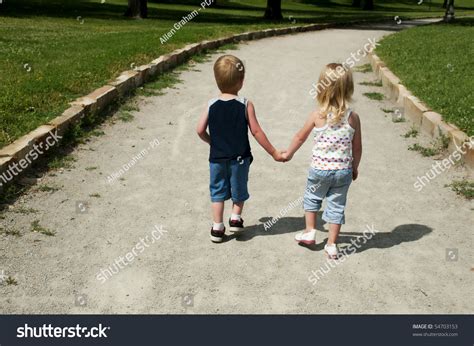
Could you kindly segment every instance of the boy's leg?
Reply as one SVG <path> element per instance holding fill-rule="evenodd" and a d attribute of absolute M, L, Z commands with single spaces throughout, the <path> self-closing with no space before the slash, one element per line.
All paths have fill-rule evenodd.
<path fill-rule="evenodd" d="M 243 210 L 244 204 L 246 202 L 237 202 L 233 204 L 231 219 L 234 220 L 239 220 Z"/>
<path fill-rule="evenodd" d="M 244 160 L 234 161 L 231 162 L 231 170 L 230 179 L 231 191 L 233 203 L 232 214 L 229 221 L 230 231 L 235 232 L 241 231 L 244 227 L 242 218 L 241 217 L 245 201 L 249 198 L 248 189 L 248 179 L 250 162 L 251 158 L 245 158 Z"/>
<path fill-rule="evenodd" d="M 212 205 L 213 220 L 214 224 L 214 229 L 220 230 L 224 228 L 223 227 L 218 229 L 215 227 L 217 223 L 218 224 L 222 224 L 223 226 L 223 218 L 224 206 L 224 202 L 213 202 Z"/>
<path fill-rule="evenodd" d="M 212 205 L 213 225 L 211 231 L 211 240 L 214 242 L 222 242 L 224 236 L 225 230 L 223 222 L 224 201 L 230 198 L 230 184 L 229 180 L 228 167 L 227 163 L 214 163 L 210 162 L 210 192 Z"/>

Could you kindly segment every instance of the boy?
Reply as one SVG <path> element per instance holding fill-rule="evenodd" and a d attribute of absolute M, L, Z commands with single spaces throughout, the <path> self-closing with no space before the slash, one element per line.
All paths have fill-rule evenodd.
<path fill-rule="evenodd" d="M 211 241 L 217 243 L 222 242 L 225 232 L 225 227 L 223 222 L 224 202 L 232 197 L 233 204 L 232 212 L 229 222 L 229 231 L 236 232 L 243 230 L 243 220 L 241 216 L 244 203 L 249 197 L 247 186 L 250 165 L 253 160 L 248 135 L 248 127 L 258 143 L 277 161 L 284 161 L 281 152 L 276 150 L 266 137 L 257 120 L 253 103 L 237 95 L 242 88 L 245 74 L 245 69 L 241 60 L 231 55 L 223 55 L 215 62 L 214 73 L 217 85 L 221 93 L 219 97 L 210 100 L 198 123 L 197 130 L 199 137 L 210 145 L 210 190 L 213 218 L 213 226 L 211 230 Z M 210 133 L 206 132 L 208 126 Z"/>

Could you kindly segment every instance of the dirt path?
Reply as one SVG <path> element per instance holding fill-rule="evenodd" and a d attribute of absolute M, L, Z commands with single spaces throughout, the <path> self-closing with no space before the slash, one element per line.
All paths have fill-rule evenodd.
<path fill-rule="evenodd" d="M 20 199 L 0 222 L 0 226 L 21 231 L 21 237 L 0 236 L 0 272 L 15 277 L 18 285 L 0 285 L 0 313 L 448 313 L 473 313 L 473 301 L 467 298 L 472 294 L 472 205 L 443 186 L 464 173 L 460 168 L 453 168 L 437 177 L 419 193 L 412 187 L 417 178 L 430 170 L 433 160 L 406 149 L 413 141 L 401 137 L 410 127 L 408 123 L 395 123 L 380 109 L 394 107 L 391 103 L 368 100 L 362 93 L 382 88 L 356 85 L 354 109 L 362 116 L 364 151 L 359 180 L 351 187 L 345 225 L 340 241 L 347 244 L 372 224 L 379 233 L 343 262 L 323 275 L 315 285 L 310 284 L 311 272 L 327 266 L 321 243 L 326 238 L 327 226 L 320 223 L 316 248 L 308 249 L 294 244 L 294 233 L 303 228 L 302 209 L 288 207 L 303 194 L 312 141 L 307 142 L 289 164 L 274 163 L 252 139 L 255 160 L 251 168 L 250 192 L 252 197 L 245 209 L 246 233 L 219 245 L 209 242 L 210 216 L 208 190 L 208 147 L 195 136 L 195 125 L 203 104 L 216 93 L 211 60 L 181 74 L 182 83 L 160 96 L 144 99 L 132 122 L 104 126 L 105 135 L 77 148 L 72 155 L 77 159 L 72 170 L 47 175 L 40 184 L 61 187 L 57 192 L 32 192 Z M 322 66 L 328 62 L 345 60 L 372 38 L 378 38 L 390 32 L 383 29 L 352 28 L 323 31 L 262 40 L 240 45 L 234 53 L 246 61 L 247 77 L 242 94 L 254 101 L 261 124 L 276 147 L 285 148 L 314 106 L 309 91 Z M 107 177 L 135 158 L 135 164 L 112 183 L 107 182 Z M 40 225 L 56 232 L 55 237 L 29 231 L 34 220 L 39 220 Z M 267 231 L 262 224 L 286 209 L 290 209 Z M 376 79 L 372 73 L 355 73 L 356 83 Z M 117 272 L 105 281 L 96 274 L 110 266 Z M 446 249 L 455 248 L 458 255 L 452 262 L 446 259 Z M 27 208 L 35 208 L 37 213 L 28 212 Z M 86 202 L 86 208 L 77 205 Z"/>

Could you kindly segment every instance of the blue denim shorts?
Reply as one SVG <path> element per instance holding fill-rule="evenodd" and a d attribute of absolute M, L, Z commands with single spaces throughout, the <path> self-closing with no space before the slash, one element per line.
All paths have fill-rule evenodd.
<path fill-rule="evenodd" d="M 230 199 L 235 203 L 246 201 L 250 197 L 248 191 L 248 178 L 251 159 L 250 157 L 248 158 L 216 163 L 210 161 L 210 194 L 212 202 L 221 202 Z"/>
<path fill-rule="evenodd" d="M 303 205 L 305 211 L 315 212 L 320 210 L 324 198 L 327 198 L 327 204 L 322 217 L 325 222 L 336 224 L 345 224 L 345 217 L 344 213 L 346 205 L 346 200 L 349 187 L 352 181 L 352 169 L 332 170 L 318 170 L 310 167 L 307 183 L 307 186 L 305 191 Z"/>

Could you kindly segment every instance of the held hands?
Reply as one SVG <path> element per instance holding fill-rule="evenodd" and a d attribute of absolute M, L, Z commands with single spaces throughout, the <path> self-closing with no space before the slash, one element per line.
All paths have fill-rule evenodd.
<path fill-rule="evenodd" d="M 293 154 L 290 155 L 287 151 L 283 151 L 282 154 L 283 157 L 285 161 L 284 162 L 290 161 L 292 159 L 293 155 Z"/>
<path fill-rule="evenodd" d="M 275 150 L 272 156 L 273 157 L 275 161 L 280 162 L 286 162 L 290 160 L 291 160 L 291 158 L 286 151 L 279 150 Z"/>

